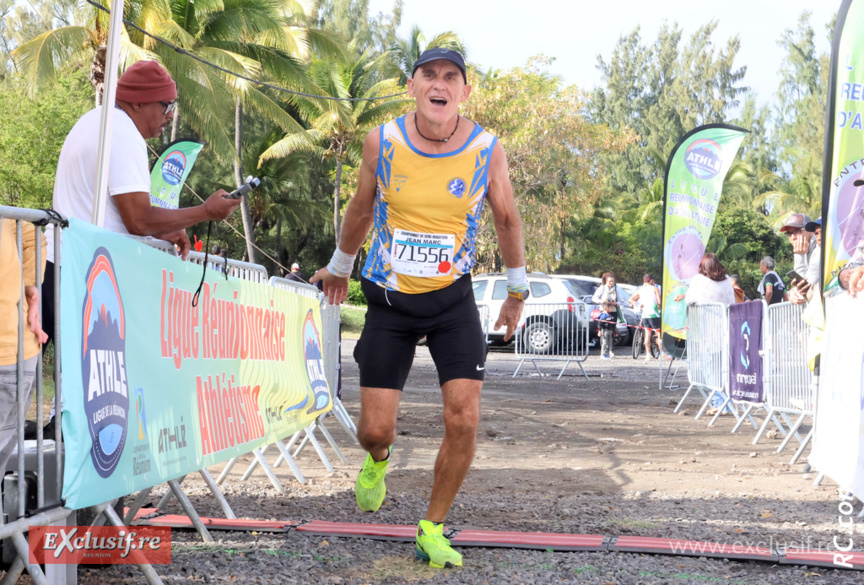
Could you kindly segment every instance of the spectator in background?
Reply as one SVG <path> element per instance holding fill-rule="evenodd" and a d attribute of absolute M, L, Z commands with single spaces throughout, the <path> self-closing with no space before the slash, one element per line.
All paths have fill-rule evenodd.
<path fill-rule="evenodd" d="M 5 317 L 0 324 L 0 475 L 5 469 L 8 461 L 17 444 L 16 437 L 18 405 L 17 369 L 19 360 L 23 362 L 24 378 L 22 386 L 25 405 L 30 403 L 40 349 L 40 344 L 47 342 L 47 335 L 42 329 L 39 311 L 39 291 L 36 287 L 36 266 L 35 255 L 37 231 L 32 223 L 22 222 L 23 257 L 19 258 L 17 247 L 17 221 L 4 218 L 0 224 L 0 310 Z M 26 323 L 24 328 L 23 355 L 18 355 L 18 308 L 22 283 L 21 272 L 22 263 L 24 284 L 24 316 Z M 40 229 L 38 235 L 42 250 L 40 271 L 44 271 L 46 245 Z"/>
<path fill-rule="evenodd" d="M 750 300 L 743 289 L 740 285 L 740 275 L 730 275 L 730 279 L 732 282 L 735 295 L 736 303 L 746 302 Z"/>
<path fill-rule="evenodd" d="M 700 303 L 720 303 L 728 306 L 736 302 L 732 282 L 723 266 L 714 253 L 706 253 L 701 260 L 698 273 L 692 278 L 686 295 L 677 295 L 674 300 L 678 302 L 683 299 L 690 305 Z M 723 397 L 719 394 L 715 394 L 712 401 L 713 409 L 709 410 L 707 414 L 714 414 L 724 401 Z M 723 412 L 730 412 L 728 408 Z"/>
<path fill-rule="evenodd" d="M 615 277 L 610 271 L 602 275 L 601 280 L 601 284 L 595 292 L 592 299 L 595 303 L 599 304 L 603 312 L 598 317 L 601 342 L 601 359 L 610 359 L 615 356 L 612 351 L 614 332 L 617 322 L 618 300 L 617 290 L 615 284 Z"/>
<path fill-rule="evenodd" d="M 641 326 L 647 329 L 644 340 L 646 353 L 645 361 L 651 361 L 651 347 L 652 339 L 656 340 L 657 348 L 662 348 L 660 335 L 661 321 L 661 314 L 660 310 L 661 302 L 660 288 L 655 283 L 654 277 L 650 273 L 643 276 L 643 285 L 630 297 L 629 303 L 632 308 L 637 301 L 641 304 Z"/>
<path fill-rule="evenodd" d="M 802 304 L 812 299 L 813 294 L 818 294 L 821 287 L 821 251 L 822 219 L 821 217 L 816 220 L 808 222 L 805 226 L 805 231 L 811 234 L 816 245 L 814 251 L 812 262 L 808 266 L 808 270 L 805 276 L 806 280 L 800 283 L 789 293 L 789 300 L 795 304 Z"/>
<path fill-rule="evenodd" d="M 793 249 L 794 259 L 794 270 L 807 281 L 814 282 L 820 277 L 820 251 L 814 233 L 806 230 L 806 226 L 811 223 L 811 219 L 807 215 L 795 213 L 789 216 L 780 231 L 785 234 Z M 802 284 L 798 282 L 790 282 L 790 288 Z"/>
<path fill-rule="evenodd" d="M 293 263 L 290 272 L 284 277 L 288 280 L 304 283 L 306 282 L 305 276 L 301 273 L 299 263 Z"/>
<path fill-rule="evenodd" d="M 692 278 L 686 295 L 677 295 L 674 300 L 679 303 L 682 299 L 689 305 L 700 303 L 721 303 L 727 305 L 735 304 L 735 295 L 732 283 L 724 267 L 713 253 L 706 253 L 701 260 L 698 273 Z"/>
<path fill-rule="evenodd" d="M 780 277 L 775 271 L 775 261 L 771 256 L 765 256 L 760 263 L 760 270 L 764 276 L 758 287 L 758 292 L 765 300 L 768 305 L 772 305 L 789 300 L 788 295 L 785 290 L 785 285 Z"/>

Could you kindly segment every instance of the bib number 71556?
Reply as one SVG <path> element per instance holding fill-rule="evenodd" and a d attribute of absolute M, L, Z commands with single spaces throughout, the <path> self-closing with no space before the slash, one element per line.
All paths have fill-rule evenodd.
<path fill-rule="evenodd" d="M 454 254 L 455 234 L 428 234 L 396 229 L 393 235 L 390 264 L 393 270 L 400 274 L 423 277 L 443 276 L 450 273 Z"/>

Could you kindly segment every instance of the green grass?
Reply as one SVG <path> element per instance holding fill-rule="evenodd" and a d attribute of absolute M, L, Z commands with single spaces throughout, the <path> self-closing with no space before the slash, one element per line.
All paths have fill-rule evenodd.
<path fill-rule="evenodd" d="M 342 337 L 354 339 L 358 338 L 362 330 L 365 320 L 366 311 L 357 309 L 349 308 L 342 306 L 340 310 L 340 314 L 342 322 Z"/>

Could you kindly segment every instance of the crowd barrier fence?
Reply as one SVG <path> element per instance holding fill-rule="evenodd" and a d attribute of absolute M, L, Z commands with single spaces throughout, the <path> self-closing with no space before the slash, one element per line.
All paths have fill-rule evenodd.
<path fill-rule="evenodd" d="M 728 309 L 725 305 L 717 303 L 689 305 L 687 312 L 687 373 L 689 385 L 673 412 L 678 413 L 694 388 L 700 393 L 704 401 L 695 418 L 700 418 L 716 394 L 728 398 L 726 379 L 728 375 L 729 328 Z"/>
<path fill-rule="evenodd" d="M 16 429 L 14 440 L 17 446 L 8 464 L 3 484 L 6 504 L 0 528 L 4 560 L 11 564 L 2 582 L 13 583 L 26 570 L 35 584 L 69 584 L 77 582 L 77 565 L 48 564 L 44 568 L 30 563 L 27 536 L 31 527 L 45 525 L 76 526 L 77 511 L 65 507 L 62 499 L 63 471 L 62 408 L 57 409 L 54 437 L 43 437 L 44 399 L 42 352 L 38 356 L 31 401 L 27 402 L 23 387 L 25 381 L 23 360 L 18 359 Z M 236 260 L 208 257 L 206 263 L 208 268 L 237 278 L 284 289 L 322 301 L 322 348 L 326 379 L 331 390 L 333 408 L 304 429 L 308 443 L 314 444 L 325 465 L 332 469 L 313 433 L 319 430 L 343 461 L 345 457 L 321 420 L 328 415 L 333 416 L 356 442 L 356 427 L 338 397 L 340 374 L 339 309 L 323 303 L 323 297 L 314 287 L 277 278 L 269 279 L 265 267 Z M 55 212 L 0 206 L 0 218 L 15 220 L 17 256 L 23 258 L 23 230 L 26 223 L 41 225 L 53 224 L 58 233 L 69 224 Z M 54 249 L 55 288 L 54 385 L 57 404 L 62 404 L 63 394 L 61 371 L 62 322 L 60 296 L 61 237 L 55 238 Z M 162 508 L 173 494 L 205 540 L 212 540 L 181 486 L 182 477 L 168 482 L 169 491 L 159 504 Z M 93 525 L 107 523 L 120 527 L 126 525 L 109 501 L 93 508 L 96 515 Z M 27 326 L 24 296 L 24 265 L 22 260 L 20 267 L 22 282 L 17 320 L 18 355 L 22 355 L 24 334 Z M 200 473 L 228 518 L 236 518 L 217 484 L 204 468 Z M 176 257 L 174 246 L 157 238 L 128 237 Z M 36 407 L 36 440 L 24 441 L 25 420 L 31 407 Z M 143 562 L 138 565 L 148 583 L 157 584 L 162 581 L 151 566 Z M 149 489 L 139 492 L 126 518 L 127 523 L 132 519 L 149 493 Z M 204 266 L 205 254 L 190 252 L 188 261 Z M 41 267 L 44 253 L 40 244 L 33 251 L 36 266 Z M 37 288 L 42 286 L 42 271 L 37 269 L 35 277 Z M 256 458 L 265 468 L 269 466 L 262 455 Z M 290 456 L 282 443 L 278 442 L 283 448 L 282 458 Z M 10 229 L 7 222 L 0 229 Z M 12 252 L 3 249 L 4 255 Z"/>
<path fill-rule="evenodd" d="M 776 452 L 781 453 L 794 437 L 801 443 L 791 462 L 795 464 L 812 437 L 813 429 L 803 439 L 798 431 L 807 418 L 812 418 L 815 387 L 816 382 L 807 365 L 806 345 L 809 331 L 802 319 L 803 306 L 784 303 L 768 306 L 763 302 L 762 321 L 763 401 L 732 400 L 729 388 L 729 355 L 730 347 L 728 306 L 712 303 L 699 304 L 688 306 L 687 327 L 687 369 L 689 386 L 673 411 L 677 413 L 694 389 L 700 393 L 704 401 L 695 418 L 700 418 L 712 403 L 715 396 L 721 396 L 722 402 L 708 426 L 712 426 L 725 408 L 729 408 L 737 420 L 731 432 L 737 432 L 744 422 L 749 421 L 757 431 L 753 444 L 760 440 L 773 421 L 783 438 Z M 753 418 L 754 412 L 764 410 L 765 418 L 760 426 Z"/>
<path fill-rule="evenodd" d="M 62 500 L 63 465 L 62 422 L 58 414 L 53 437 L 45 437 L 43 429 L 44 411 L 43 407 L 44 397 L 42 351 L 37 356 L 31 399 L 26 401 L 24 360 L 17 360 L 16 383 L 17 404 L 14 441 L 16 446 L 4 472 L 9 472 L 3 480 L 5 506 L 2 511 L 2 524 L 0 531 L 3 547 L 3 560 L 11 564 L 3 581 L 14 583 L 26 569 L 34 583 L 74 583 L 77 579 L 77 567 L 62 565 L 47 565 L 43 568 L 30 562 L 26 535 L 33 526 L 63 526 L 75 524 L 76 512 L 64 507 Z M 35 261 L 35 275 L 24 275 L 24 257 L 23 232 L 26 222 L 41 225 L 53 224 L 57 230 L 66 222 L 63 218 L 38 210 L 0 206 L 0 218 L 15 221 L 15 246 L 19 262 L 19 274 L 21 281 L 17 314 L 13 318 L 17 323 L 17 355 L 22 356 L 24 349 L 24 335 L 27 328 L 24 289 L 25 277 L 33 276 L 37 288 L 41 288 L 43 255 L 41 230 L 36 229 L 37 237 L 32 251 Z M 55 381 L 55 398 L 62 401 L 62 382 L 60 378 L 59 333 L 54 340 L 55 348 L 54 377 Z M 24 440 L 25 421 L 29 409 L 35 405 L 36 415 L 36 440 Z M 55 297 L 59 295 L 60 260 L 54 262 L 55 278 Z M 59 332 L 61 316 L 58 308 L 55 317 L 55 332 Z M 60 242 L 57 238 L 54 249 L 55 259 L 60 259 Z M 28 501 L 32 501 L 35 492 L 35 508 L 28 509 Z M 12 251 L 3 249 L 0 253 L 11 256 Z M 42 315 L 42 299 L 40 294 L 39 308 Z M 8 221 L 0 229 L 9 229 Z"/>
<path fill-rule="evenodd" d="M 797 432 L 806 419 L 813 417 L 814 394 L 817 380 L 808 368 L 807 349 L 809 329 L 803 320 L 804 306 L 785 302 L 773 305 L 768 308 L 766 379 L 766 406 L 768 410 L 768 416 L 753 441 L 755 445 L 765 432 L 769 422 L 773 419 L 786 436 L 776 452 L 782 452 L 794 436 L 799 440 L 800 445 L 791 462 L 795 463 L 812 437 L 812 430 L 803 440 Z M 790 428 L 787 432 L 776 419 L 775 415 L 780 415 Z M 790 416 L 797 417 L 794 423 L 790 420 Z"/>
<path fill-rule="evenodd" d="M 576 363 L 587 381 L 588 377 L 582 365 L 588 355 L 588 333 L 589 327 L 585 312 L 585 303 L 533 303 L 524 305 L 522 325 L 515 331 L 515 353 L 520 362 L 512 377 L 517 375 L 526 361 L 531 361 L 539 375 L 544 376 L 537 363 L 539 361 L 565 361 L 556 379 L 560 380 L 570 363 Z"/>

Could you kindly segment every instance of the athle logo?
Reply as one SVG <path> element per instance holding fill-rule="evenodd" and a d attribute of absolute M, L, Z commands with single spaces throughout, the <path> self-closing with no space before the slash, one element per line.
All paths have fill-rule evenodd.
<path fill-rule="evenodd" d="M 182 151 L 176 150 L 168 154 L 162 165 L 161 173 L 164 180 L 168 183 L 175 186 L 181 182 L 186 166 L 186 158 Z"/>
<path fill-rule="evenodd" d="M 95 468 L 101 477 L 108 478 L 113 474 L 123 453 L 127 433 L 129 404 L 127 385 L 125 350 L 126 325 L 123 305 L 111 256 L 106 248 L 101 247 L 96 250 L 86 276 L 86 293 L 83 309 L 82 369 L 84 409 L 92 442 L 91 457 Z"/>
<path fill-rule="evenodd" d="M 712 179 L 718 175 L 722 168 L 723 160 L 721 147 L 717 142 L 707 139 L 700 139 L 691 144 L 686 151 L 685 164 L 693 176 L 700 180 L 707 180 Z"/>
<path fill-rule="evenodd" d="M 324 371 L 323 353 L 321 347 L 320 336 L 313 318 L 313 313 L 310 308 L 305 318 L 303 328 L 303 338 L 304 356 L 308 378 L 313 394 L 313 403 L 307 413 L 323 410 L 330 403 L 330 397 Z"/>

